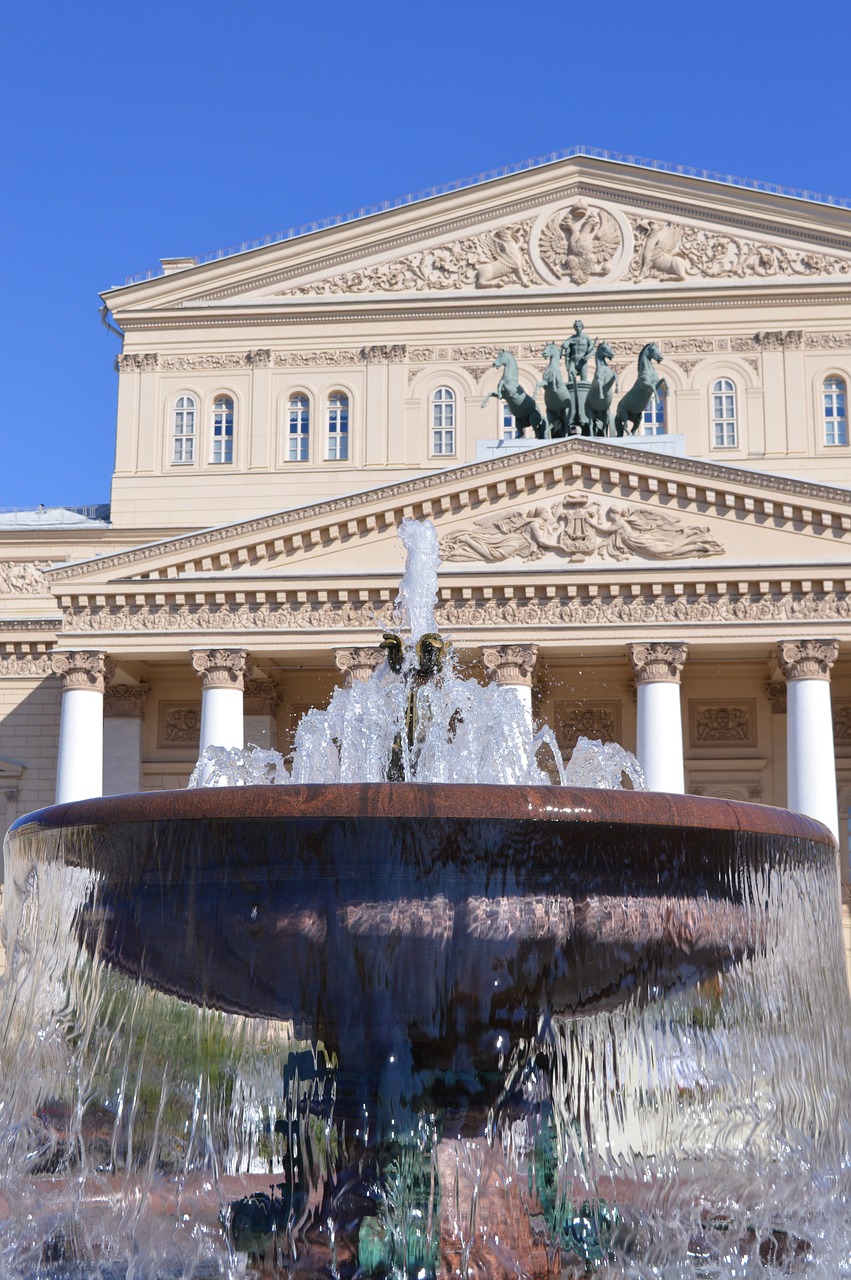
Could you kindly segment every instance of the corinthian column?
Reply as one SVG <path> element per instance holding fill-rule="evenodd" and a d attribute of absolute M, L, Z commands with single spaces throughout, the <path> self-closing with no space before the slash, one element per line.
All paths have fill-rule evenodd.
<path fill-rule="evenodd" d="M 530 727 L 532 723 L 532 677 L 537 658 L 538 646 L 530 643 L 529 645 L 503 645 L 482 649 L 482 659 L 485 670 L 489 677 L 499 685 L 513 688 L 522 702 Z"/>
<path fill-rule="evenodd" d="M 335 650 L 335 660 L 337 668 L 345 674 L 347 686 L 357 682 L 367 682 L 373 673 L 386 659 L 385 651 L 376 646 L 353 648 L 339 648 Z"/>
<path fill-rule="evenodd" d="M 796 640 L 779 642 L 778 647 L 779 662 L 787 685 L 787 807 L 822 821 L 838 839 L 838 812 L 830 686 L 830 670 L 838 655 L 838 642 L 834 640 Z"/>
<path fill-rule="evenodd" d="M 54 654 L 52 660 L 53 671 L 62 679 L 62 693 L 57 768 L 56 803 L 62 803 L 101 795 L 103 788 L 103 721 L 105 681 L 112 675 L 112 664 L 102 651 L 69 651 Z"/>
<path fill-rule="evenodd" d="M 682 722 L 680 695 L 680 680 L 687 653 L 687 644 L 679 642 L 655 642 L 629 645 L 629 650 L 637 688 L 637 755 L 650 790 L 681 794 L 685 791 Z"/>
<path fill-rule="evenodd" d="M 242 748 L 244 744 L 243 697 L 248 654 L 243 650 L 212 649 L 192 651 L 192 662 L 194 669 L 202 677 L 202 703 L 200 737 L 200 752 L 211 745 L 229 748 Z"/>

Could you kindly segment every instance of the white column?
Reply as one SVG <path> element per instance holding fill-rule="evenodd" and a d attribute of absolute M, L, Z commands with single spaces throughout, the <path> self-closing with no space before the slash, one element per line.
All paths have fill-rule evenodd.
<path fill-rule="evenodd" d="M 486 674 L 500 686 L 513 688 L 518 696 L 524 708 L 530 729 L 532 729 L 532 678 L 539 648 L 535 645 L 501 645 L 482 649 L 482 659 Z"/>
<path fill-rule="evenodd" d="M 243 707 L 244 682 L 247 663 L 247 653 L 243 650 L 214 649 L 193 651 L 192 658 L 193 667 L 202 678 L 202 702 L 199 755 L 208 747 L 242 748 L 244 744 Z"/>
<path fill-rule="evenodd" d="M 56 802 L 62 803 L 103 795 L 103 742 L 104 688 L 113 666 L 103 652 L 69 651 L 54 654 L 52 660 L 53 669 L 62 680 L 62 694 L 57 769 Z"/>
<path fill-rule="evenodd" d="M 657 642 L 645 644 L 633 644 L 629 648 L 637 689 L 637 739 L 636 754 L 650 790 L 681 794 L 685 791 L 682 722 L 680 695 L 680 677 L 687 653 L 687 645 L 680 642 Z"/>
<path fill-rule="evenodd" d="M 104 696 L 103 777 L 103 795 L 111 795 L 133 793 L 142 790 L 142 739 L 144 710 L 150 686 L 145 683 L 136 685 L 118 684 L 107 687 Z"/>
<path fill-rule="evenodd" d="M 779 662 L 787 683 L 787 804 L 789 808 L 815 818 L 825 824 L 838 840 L 838 812 L 833 727 L 830 688 L 830 670 L 838 655 L 838 642 L 834 640 L 781 641 L 778 645 Z"/>

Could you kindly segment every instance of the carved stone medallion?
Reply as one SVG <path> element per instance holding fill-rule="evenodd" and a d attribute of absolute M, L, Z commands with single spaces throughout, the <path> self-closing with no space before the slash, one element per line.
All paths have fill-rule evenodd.
<path fill-rule="evenodd" d="M 625 267 L 632 242 L 629 227 L 618 211 L 595 204 L 590 204 L 578 196 L 574 201 L 553 211 L 549 210 L 538 219 L 533 230 L 530 247 L 532 259 L 545 279 L 561 283 L 567 281 L 576 286 L 582 286 L 595 278 L 614 277 Z"/>

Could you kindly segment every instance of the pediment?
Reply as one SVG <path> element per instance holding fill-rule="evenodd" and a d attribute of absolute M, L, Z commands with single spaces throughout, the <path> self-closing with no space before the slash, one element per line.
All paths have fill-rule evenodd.
<path fill-rule="evenodd" d="M 106 295 L 115 311 L 125 304 L 131 309 L 263 308 L 375 299 L 517 295 L 578 294 L 610 290 L 632 293 L 669 288 L 708 288 L 851 280 L 851 215 L 843 209 L 808 206 L 803 201 L 582 157 L 489 182 L 196 267 Z"/>
<path fill-rule="evenodd" d="M 845 572 L 851 548 L 851 496 L 848 492 L 580 438 L 554 442 L 517 454 L 355 494 L 345 498 L 181 536 L 73 565 L 57 566 L 46 575 L 56 597 L 104 597 L 182 593 L 189 600 L 220 591 L 262 594 L 282 590 L 321 592 L 325 583 L 349 583 L 354 591 L 386 585 L 394 594 L 404 558 L 396 530 L 405 517 L 433 519 L 442 545 L 442 579 L 448 583 L 495 577 L 520 582 L 548 574 L 559 580 L 644 575 L 730 576 L 757 564 L 762 578 Z"/>

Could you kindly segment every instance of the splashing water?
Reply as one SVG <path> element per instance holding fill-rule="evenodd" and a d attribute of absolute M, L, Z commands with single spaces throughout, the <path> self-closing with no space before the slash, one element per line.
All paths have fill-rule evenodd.
<path fill-rule="evenodd" d="M 304 716 L 297 729 L 291 768 L 288 772 L 281 753 L 254 747 L 243 749 L 206 748 L 189 782 L 189 787 L 292 783 L 380 782 L 386 780 L 394 743 L 399 742 L 403 779 L 427 783 L 545 784 L 555 777 L 561 785 L 620 788 L 625 777 L 634 790 L 646 786 L 636 757 L 619 746 L 580 738 L 566 767 L 554 733 L 546 724 L 535 732 L 516 690 L 494 684 L 483 686 L 458 674 L 456 657 L 450 648 L 440 676 L 425 683 L 417 692 L 417 734 L 411 744 L 404 733 L 409 681 L 414 665 L 417 641 L 436 632 L 435 607 L 439 558 L 436 530 L 429 521 L 404 520 L 398 532 L 408 554 L 396 604 L 399 626 L 408 631 L 401 674 L 393 671 L 386 660 L 367 680 L 335 691 L 326 709 L 313 709 Z"/>

